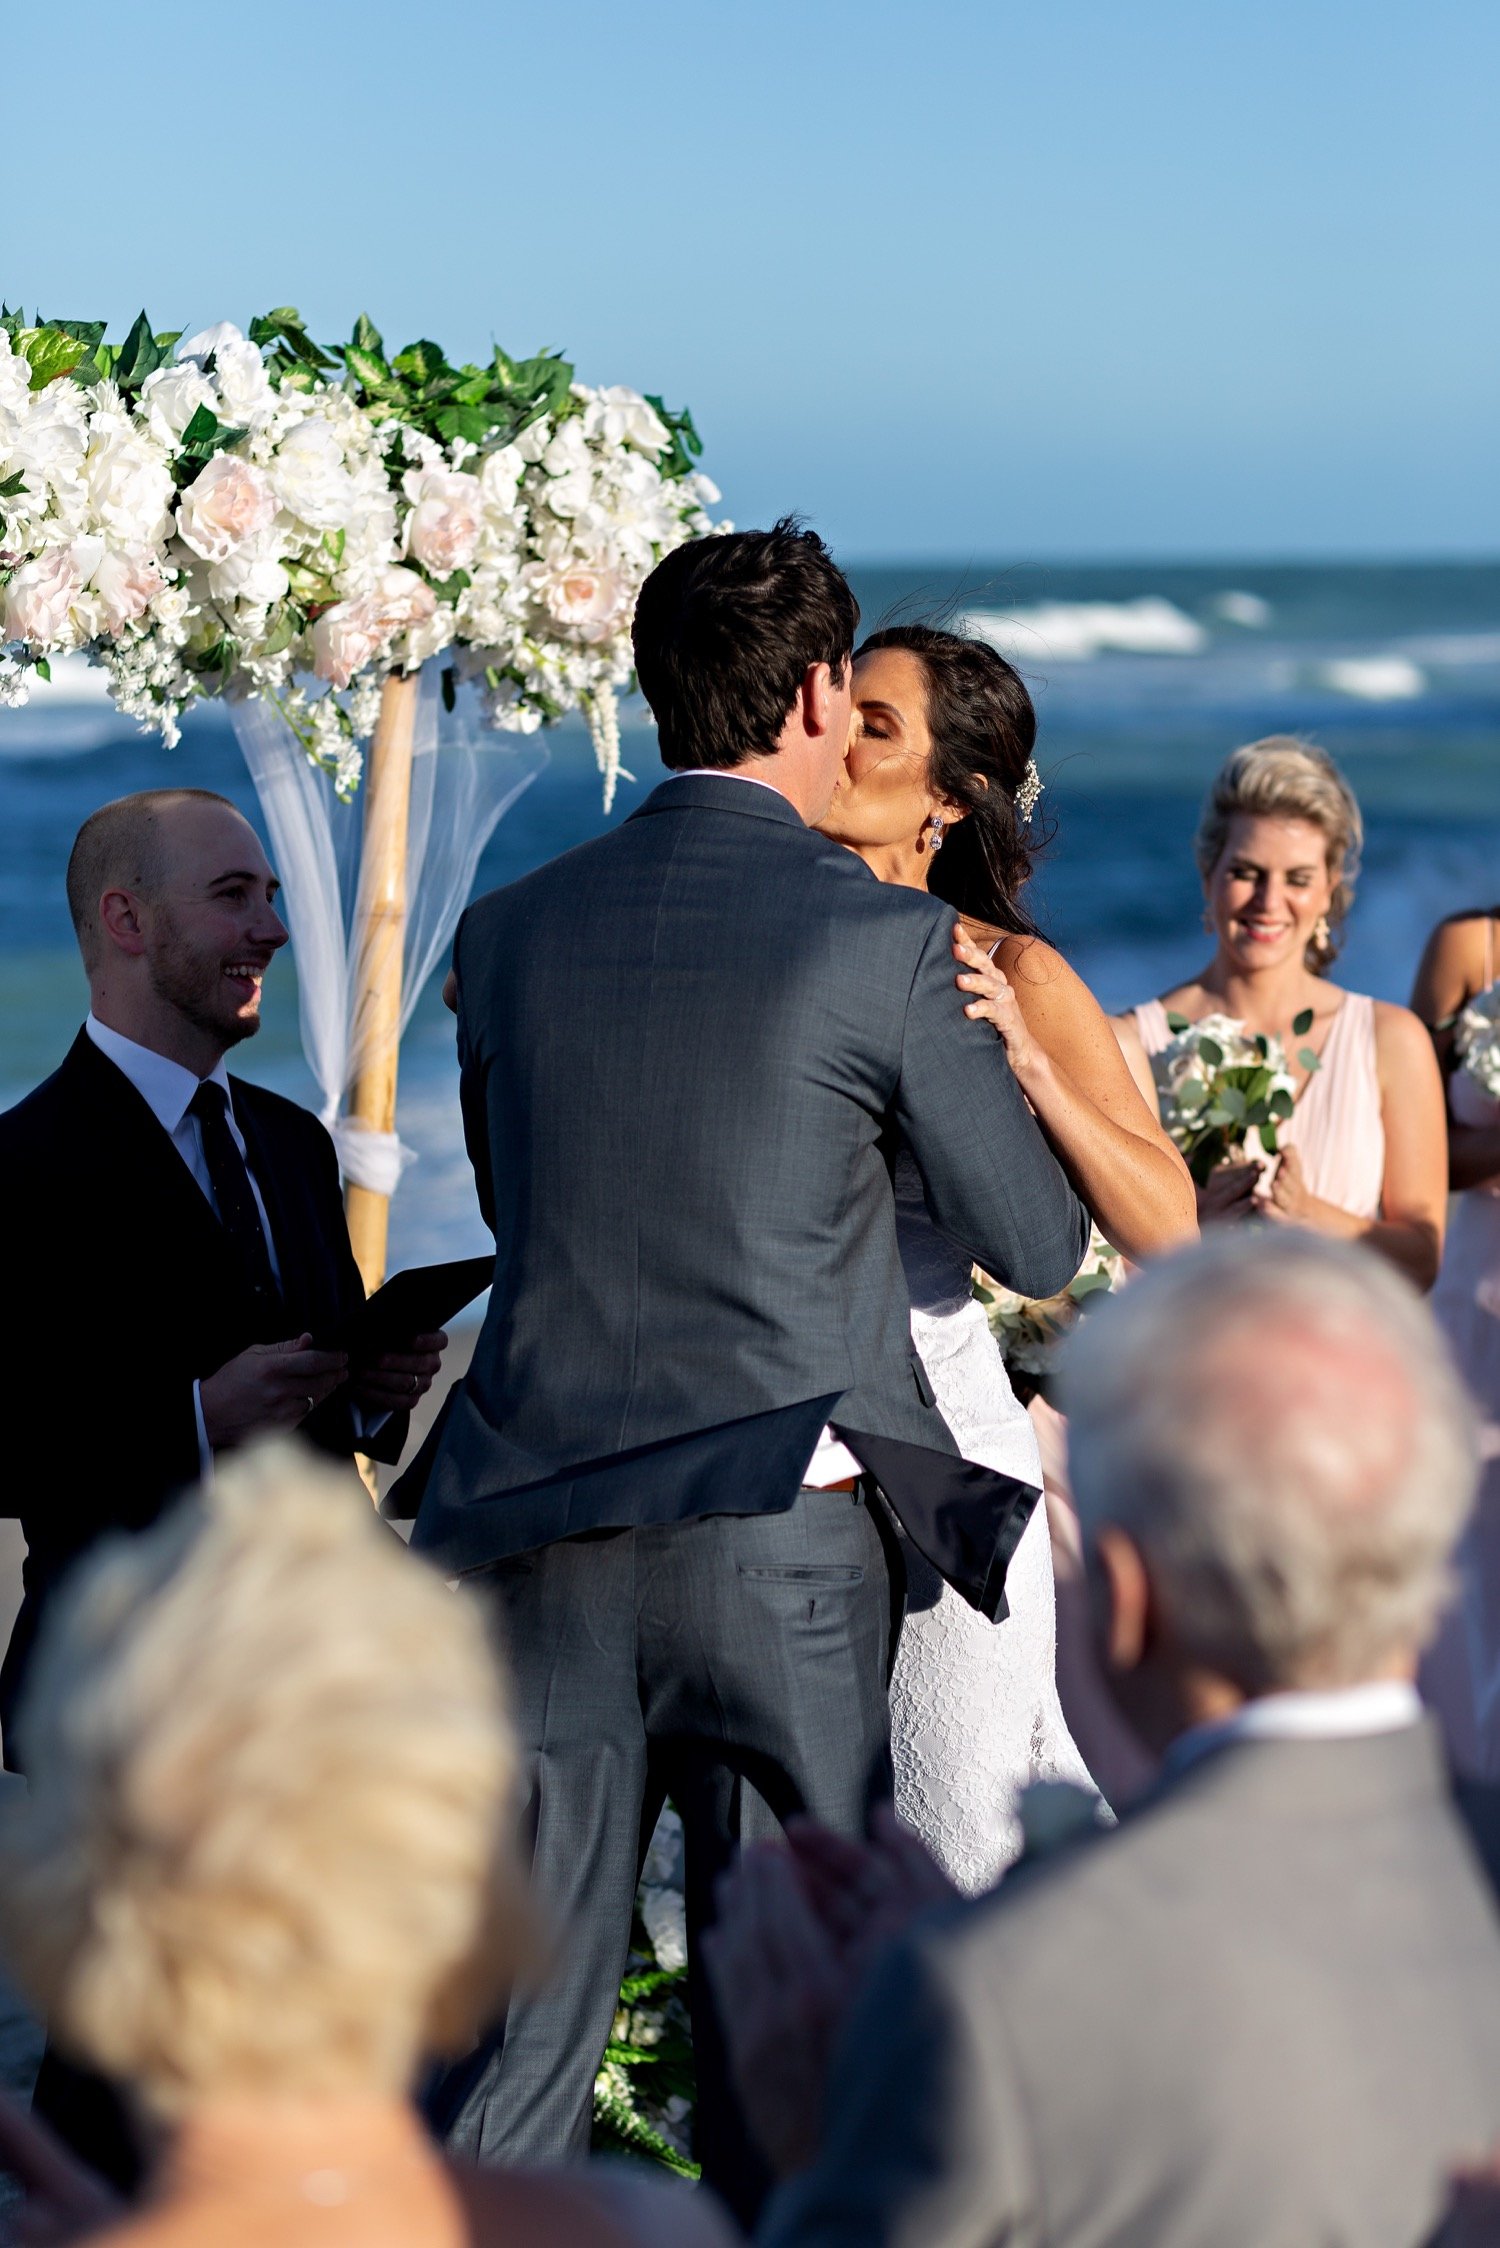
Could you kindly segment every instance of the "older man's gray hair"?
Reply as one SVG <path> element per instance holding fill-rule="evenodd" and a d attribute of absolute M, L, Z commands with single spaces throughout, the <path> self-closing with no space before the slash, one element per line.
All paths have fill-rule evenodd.
<path fill-rule="evenodd" d="M 1228 1675 L 1246 1692 L 1355 1683 L 1411 1656 L 1432 1632 L 1448 1587 L 1448 1559 L 1474 1492 L 1477 1457 L 1473 1415 L 1430 1313 L 1404 1280 L 1375 1255 L 1305 1234 L 1235 1229 L 1151 1270 L 1083 1324 L 1068 1355 L 1064 1384 L 1074 1491 L 1086 1538 L 1113 1522 L 1137 1544 L 1184 1651 Z"/>

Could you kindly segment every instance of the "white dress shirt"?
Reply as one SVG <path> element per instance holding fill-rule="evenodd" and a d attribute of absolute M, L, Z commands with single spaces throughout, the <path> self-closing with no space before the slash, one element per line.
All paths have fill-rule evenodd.
<path fill-rule="evenodd" d="M 1171 1744 L 1165 1762 L 1175 1772 L 1212 1750 L 1234 1741 L 1278 1739 L 1327 1740 L 1346 1739 L 1401 1730 L 1421 1722 L 1424 1708 L 1415 1686 L 1408 1680 L 1390 1679 L 1319 1691 L 1282 1691 L 1248 1701 L 1228 1717 L 1195 1726 Z"/>
<path fill-rule="evenodd" d="M 829 1428 L 824 1427 L 802 1480 L 804 1488 L 825 1489 L 845 1483 L 863 1472 L 855 1458 Z M 784 801 L 791 802 L 775 785 L 758 777 L 727 768 L 706 767 L 673 770 L 667 779 L 710 777 L 727 779 L 763 788 L 782 796 Z"/>

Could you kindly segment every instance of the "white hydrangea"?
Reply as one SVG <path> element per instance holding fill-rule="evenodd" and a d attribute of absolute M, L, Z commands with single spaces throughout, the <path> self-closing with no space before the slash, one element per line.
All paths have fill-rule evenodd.
<path fill-rule="evenodd" d="M 1459 1014 L 1454 1025 L 1454 1048 L 1463 1070 L 1486 1095 L 1493 1099 L 1500 1099 L 1500 986 L 1493 985 L 1469 1001 Z"/>

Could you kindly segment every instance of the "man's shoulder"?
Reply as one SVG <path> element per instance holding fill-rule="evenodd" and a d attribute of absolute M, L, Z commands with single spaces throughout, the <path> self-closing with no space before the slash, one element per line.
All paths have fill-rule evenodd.
<path fill-rule="evenodd" d="M 0 1145 L 13 1153 L 32 1146 L 45 1151 L 55 1146 L 58 1132 L 86 1118 L 86 1107 L 79 1080 L 76 1049 L 68 1054 L 57 1068 L 14 1105 L 0 1113 Z"/>

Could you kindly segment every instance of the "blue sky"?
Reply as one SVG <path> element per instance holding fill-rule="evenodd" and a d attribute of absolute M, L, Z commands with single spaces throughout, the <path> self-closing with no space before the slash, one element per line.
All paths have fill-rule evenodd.
<path fill-rule="evenodd" d="M 290 301 L 329 334 L 366 308 L 392 341 L 429 333 L 458 353 L 564 345 L 587 380 L 629 382 L 694 406 L 728 510 L 744 523 L 797 507 L 853 558 L 1486 553 L 1500 549 L 1497 413 L 1500 7 L 1478 0 L 1032 0 L 799 0 L 528 1 L 256 0 L 256 6 L 79 0 L 66 10 L 7 10 L 5 120 L 4 296 L 50 312 L 199 325 Z"/>

